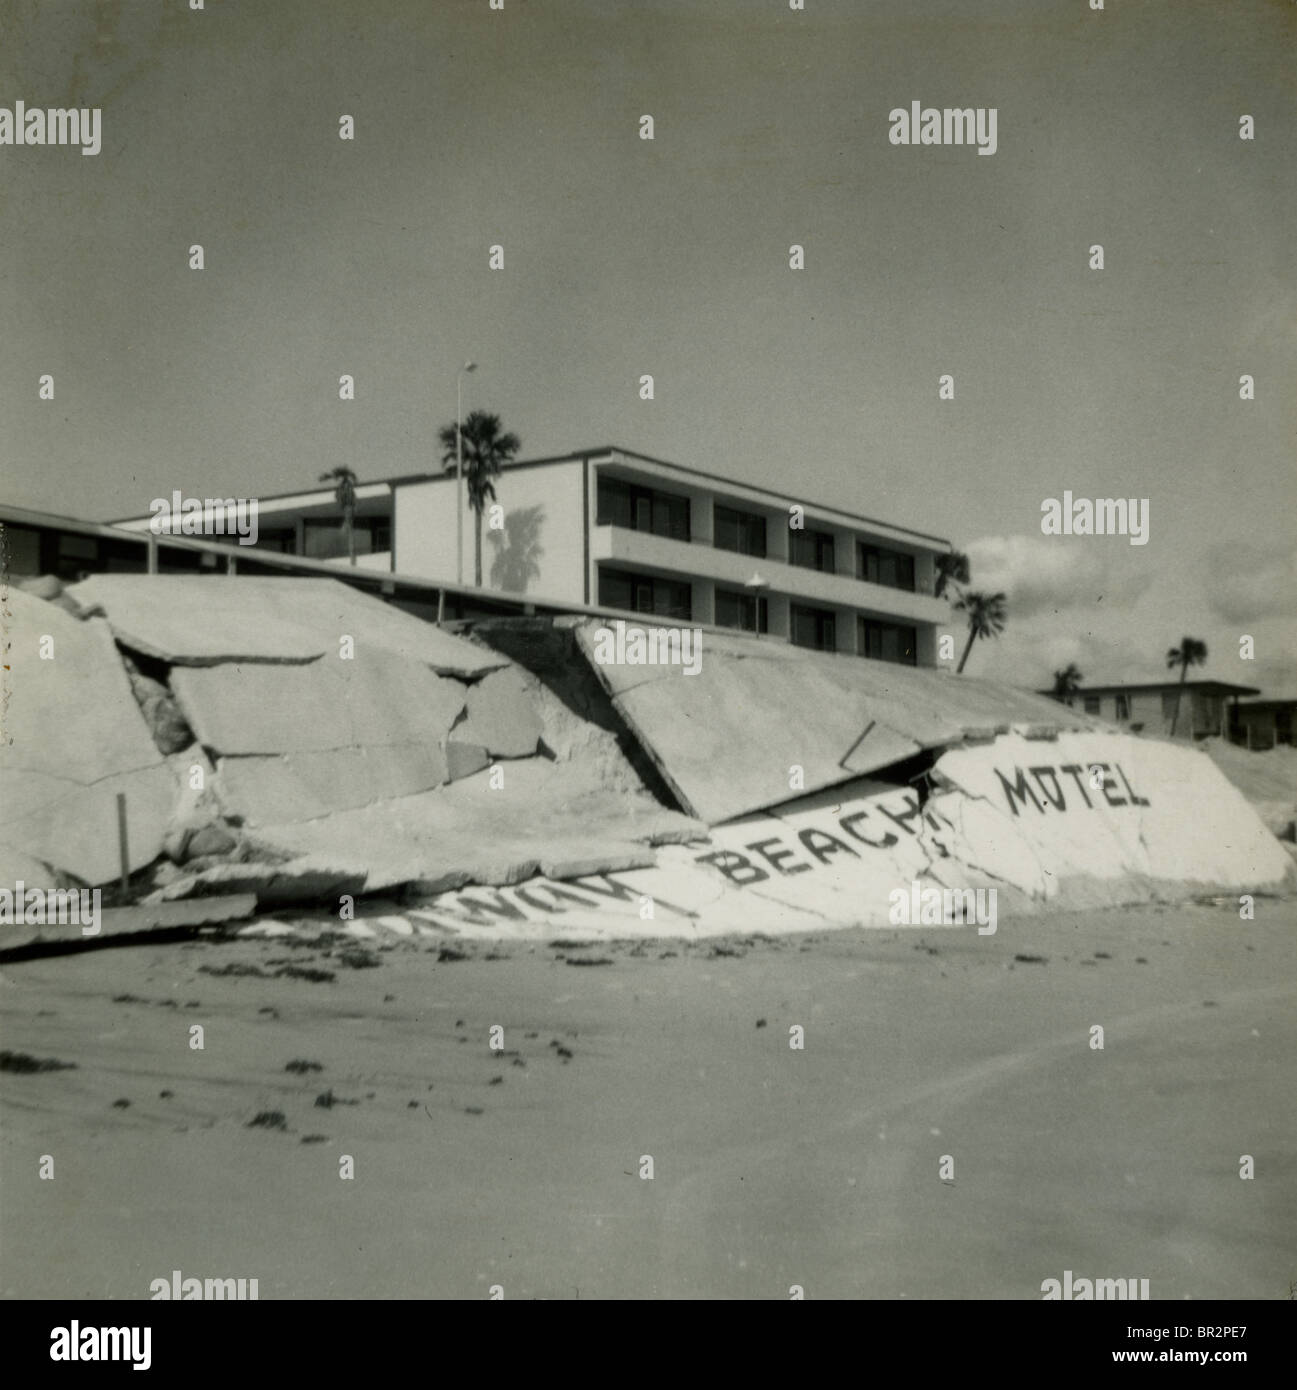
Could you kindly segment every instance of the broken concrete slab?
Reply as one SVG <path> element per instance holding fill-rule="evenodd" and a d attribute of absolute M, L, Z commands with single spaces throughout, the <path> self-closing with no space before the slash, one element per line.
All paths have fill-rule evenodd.
<path fill-rule="evenodd" d="M 1120 735 L 1061 734 L 1057 746 L 1006 735 L 988 747 L 952 750 L 939 761 L 933 775 L 943 788 L 923 803 L 918 790 L 861 779 L 712 829 L 708 843 L 659 849 L 655 867 L 582 876 L 563 883 L 537 878 L 487 889 L 479 883 L 430 896 L 415 909 L 420 923 L 449 934 L 534 940 L 775 935 L 845 926 L 939 928 L 963 933 L 972 948 L 993 950 L 998 918 L 1044 910 L 1187 900 L 1207 892 L 1274 892 L 1297 884 L 1297 869 L 1247 805 L 1200 752 Z M 1084 773 L 1094 766 L 1106 769 L 1108 795 L 1076 784 L 1069 769 Z M 943 918 L 946 892 L 973 896 L 966 921 Z M 1202 829 L 1191 829 L 1186 807 L 1202 815 Z"/>
<path fill-rule="evenodd" d="M 351 637 L 358 659 L 371 647 L 398 653 L 443 674 L 475 677 L 504 665 L 501 658 L 336 580 L 199 575 L 99 575 L 93 575 L 66 591 L 80 603 L 101 603 L 118 640 L 124 645 L 174 665 L 205 666 L 233 661 L 291 663 L 338 656 L 342 637 Z"/>
<path fill-rule="evenodd" d="M 407 743 L 394 745 L 298 752 L 275 756 L 226 756 L 220 760 L 220 793 L 227 810 L 250 826 L 309 820 L 380 800 L 403 797 L 435 787 L 450 779 L 447 754 L 435 744 Z"/>
<path fill-rule="evenodd" d="M 256 862 L 221 864 L 182 877 L 149 895 L 145 904 L 169 903 L 184 899 L 232 894 L 253 894 L 260 905 L 268 908 L 306 902 L 335 902 L 343 893 L 353 897 L 364 891 L 365 871 L 332 864 L 326 856 L 307 854 L 278 863 Z"/>
<path fill-rule="evenodd" d="M 871 767 L 893 763 L 920 751 L 920 744 L 880 720 L 866 716 L 862 703 L 845 697 L 841 683 L 831 676 L 824 664 L 763 657 L 736 658 L 713 651 L 704 640 L 702 670 L 692 677 L 680 667 L 602 666 L 595 662 L 590 628 L 578 631 L 578 642 L 612 696 L 615 707 L 687 811 L 710 824 L 786 800 L 799 789 L 809 790 L 849 780 L 864 763 Z"/>
<path fill-rule="evenodd" d="M 587 874 L 559 883 L 550 876 L 488 890 L 476 884 L 421 900 L 419 919 L 452 933 L 536 939 L 692 938 L 759 933 L 778 935 L 850 925 L 888 925 L 891 890 L 926 874 L 932 857 L 916 830 L 917 795 L 908 789 L 858 778 L 843 787 L 790 803 L 777 815 L 756 815 L 713 829 L 707 842 L 660 848 L 654 867 Z"/>
<path fill-rule="evenodd" d="M 53 605 L 13 589 L 4 597 L 4 636 L 7 647 L 3 674 L 5 698 L 0 717 L 0 769 L 38 772 L 90 784 L 117 773 L 160 764 L 162 759 L 144 723 L 107 624 L 102 619 L 79 620 Z"/>
<path fill-rule="evenodd" d="M 77 947 L 88 949 L 104 944 L 131 944 L 133 939 L 181 929 L 193 929 L 245 920 L 255 915 L 256 896 L 244 893 L 182 901 L 144 904 L 104 909 L 100 912 L 98 933 L 87 936 L 79 924 L 54 924 L 3 928 L 0 932 L 0 959 L 11 957 L 27 958 L 49 952 L 62 952 Z"/>
<path fill-rule="evenodd" d="M 465 690 L 458 682 L 440 677 L 420 663 L 379 647 L 368 647 L 348 661 L 334 655 L 306 665 L 238 664 L 173 669 L 171 685 L 202 745 L 221 754 L 271 754 L 440 743 L 465 703 Z"/>
<path fill-rule="evenodd" d="M 579 771 L 535 758 L 503 765 L 504 786 L 493 788 L 489 777 L 479 776 L 416 795 L 335 813 L 315 820 L 260 827 L 253 836 L 262 850 L 288 862 L 272 865 L 232 865 L 177 882 L 163 890 L 169 896 L 233 885 L 280 895 L 263 901 L 315 899 L 336 891 L 372 892 L 421 883 L 427 892 L 471 882 L 514 883 L 542 871 L 556 877 L 653 864 L 655 844 L 705 836 L 706 828 L 648 798 L 594 789 Z M 336 887 L 344 879 L 354 884 L 351 889 Z"/>
<path fill-rule="evenodd" d="M 1249 804 L 1200 750 L 1157 740 L 1098 733 L 1064 733 L 1048 745 L 1009 735 L 989 748 L 952 749 L 933 768 L 932 810 L 956 827 L 964 853 L 998 877 L 1017 883 L 1035 896 L 1053 899 L 1064 893 L 1070 880 L 1116 883 L 1124 896 L 1127 883 L 1144 880 L 1182 898 L 1201 891 L 1273 889 L 1290 873 L 1290 860 Z M 1120 901 L 1142 901 L 1141 897 L 1121 896 Z"/>
<path fill-rule="evenodd" d="M 152 863 L 161 851 L 177 790 L 173 774 L 164 764 L 116 774 L 90 786 L 33 772 L 0 773 L 0 836 L 15 847 L 93 887 L 116 880 L 120 873 L 117 796 L 120 792 L 126 799 L 128 862 L 131 873 Z"/>
<path fill-rule="evenodd" d="M 107 624 L 97 617 L 81 621 L 52 604 L 11 589 L 4 599 L 5 669 L 0 675 L 0 841 L 92 886 L 109 881 L 118 874 L 116 794 L 126 795 L 131 870 L 156 859 L 176 790 L 174 780 L 145 725 Z"/>
<path fill-rule="evenodd" d="M 16 587 L 34 597 L 42 599 L 58 607 L 76 618 L 81 619 L 94 615 L 103 616 L 95 607 L 83 608 L 65 593 L 65 583 L 55 574 L 45 574 L 17 581 Z"/>
<path fill-rule="evenodd" d="M 454 741 L 482 747 L 490 757 L 516 759 L 536 754 L 542 730 L 541 722 L 535 710 L 523 672 L 514 666 L 485 675 L 467 689 L 466 717 L 453 731 Z"/>
<path fill-rule="evenodd" d="M 969 738 L 986 740 L 1020 722 L 1042 729 L 1106 727 L 1093 718 L 1046 699 L 992 683 L 849 656 L 825 655 L 755 638 L 703 634 L 700 669 L 691 676 L 679 665 L 601 664 L 598 622 L 589 620 L 575 630 L 578 645 L 628 727 L 644 747 L 685 809 L 713 824 L 779 804 L 793 792 L 831 786 L 889 766 L 926 749 L 942 748 Z"/>

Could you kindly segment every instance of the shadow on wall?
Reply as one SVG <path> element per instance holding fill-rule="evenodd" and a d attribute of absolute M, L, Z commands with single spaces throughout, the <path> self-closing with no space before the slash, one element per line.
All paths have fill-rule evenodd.
<path fill-rule="evenodd" d="M 544 553 L 539 541 L 545 507 L 538 505 L 506 513 L 503 532 L 496 530 L 486 532 L 495 553 L 490 566 L 489 580 L 491 587 L 512 592 L 525 593 L 529 583 L 540 576 L 539 559 Z"/>

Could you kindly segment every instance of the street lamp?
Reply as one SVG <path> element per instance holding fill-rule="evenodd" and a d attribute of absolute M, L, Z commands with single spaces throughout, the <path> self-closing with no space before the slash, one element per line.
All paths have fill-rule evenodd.
<path fill-rule="evenodd" d="M 476 371 L 476 362 L 469 361 L 457 372 L 456 464 L 457 549 L 457 583 L 462 586 L 463 582 L 463 522 L 462 453 L 461 421 L 462 413 L 462 375 Z"/>
<path fill-rule="evenodd" d="M 765 602 L 764 593 L 770 586 L 769 581 L 765 580 L 756 570 L 744 583 L 744 587 L 752 593 L 755 600 L 754 604 L 755 634 L 759 637 L 761 633 L 761 604 Z"/>

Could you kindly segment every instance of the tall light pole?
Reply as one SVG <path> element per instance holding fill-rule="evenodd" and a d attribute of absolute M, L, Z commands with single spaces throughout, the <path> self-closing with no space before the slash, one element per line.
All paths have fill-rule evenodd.
<path fill-rule="evenodd" d="M 456 464 L 457 550 L 457 583 L 462 586 L 463 582 L 463 514 L 464 510 L 462 480 L 462 445 L 461 428 L 462 406 L 462 375 L 476 371 L 476 362 L 469 361 L 457 372 Z"/>

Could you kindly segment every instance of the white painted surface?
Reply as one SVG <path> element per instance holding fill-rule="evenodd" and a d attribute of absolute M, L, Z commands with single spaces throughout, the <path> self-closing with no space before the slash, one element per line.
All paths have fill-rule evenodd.
<path fill-rule="evenodd" d="M 483 588 L 532 593 L 554 600 L 585 602 L 583 578 L 584 551 L 582 486 L 583 464 L 579 459 L 521 468 L 505 468 L 494 482 L 498 502 L 504 509 L 504 531 L 491 531 L 485 512 L 482 527 Z M 456 563 L 455 483 L 453 471 L 445 478 L 400 486 L 394 490 L 395 568 L 402 574 L 454 583 Z M 473 585 L 476 516 L 468 506 L 466 486 L 463 531 L 463 584 Z M 526 562 L 519 550 L 529 534 L 534 537 Z"/>
<path fill-rule="evenodd" d="M 779 815 L 752 816 L 713 830 L 710 842 L 661 847 L 655 867 L 560 883 L 539 879 L 499 889 L 470 888 L 429 899 L 419 911 L 419 930 L 436 934 L 543 940 L 778 935 L 850 926 L 891 929 L 891 894 L 916 882 L 925 887 L 997 890 L 997 913 L 1021 915 L 1047 907 L 1182 900 L 1204 890 L 1238 893 L 1277 888 L 1291 876 L 1290 859 L 1249 805 L 1205 756 L 1192 749 L 1100 733 L 1063 735 L 1048 742 L 1003 735 L 995 743 L 952 751 L 941 759 L 934 774 L 944 786 L 920 811 L 917 791 L 862 780 L 788 804 Z M 1090 786 L 1090 767 L 1107 764 L 1107 792 Z M 921 930 L 955 930 L 976 936 L 976 924 Z M 1083 790 L 1065 767 L 1077 768 Z"/>

